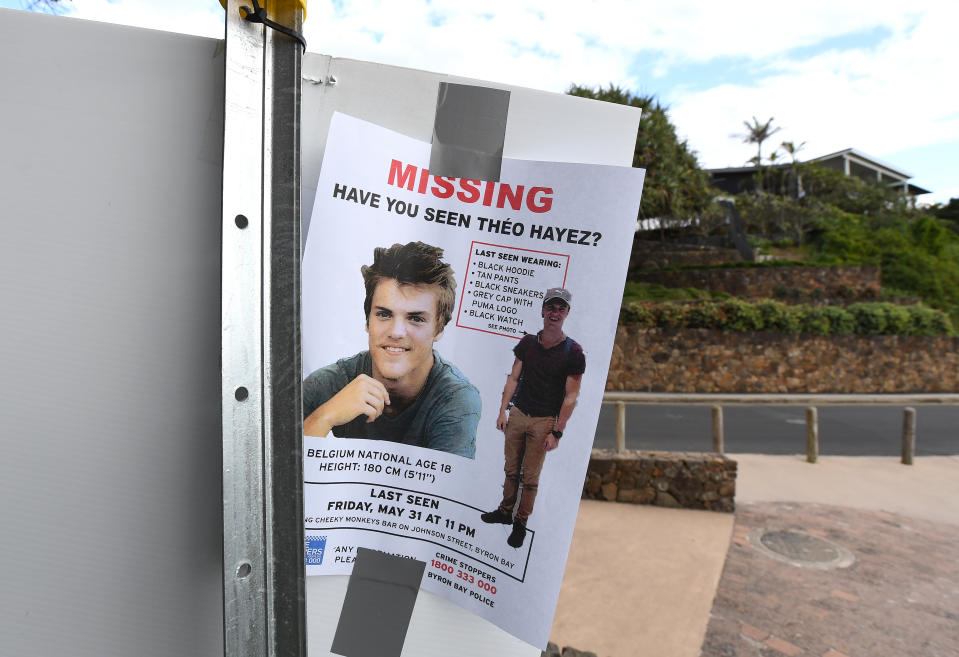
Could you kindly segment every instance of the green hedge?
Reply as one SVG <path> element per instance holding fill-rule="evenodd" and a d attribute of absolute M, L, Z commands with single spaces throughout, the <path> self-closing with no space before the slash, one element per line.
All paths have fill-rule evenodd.
<path fill-rule="evenodd" d="M 756 331 L 769 331 L 792 334 L 837 335 L 853 334 L 869 335 L 937 336 L 955 334 L 949 314 L 921 305 L 903 306 L 882 302 L 855 303 L 847 307 L 827 306 L 790 305 L 770 300 L 753 303 L 735 299 L 719 301 L 705 301 L 699 304 L 661 303 L 625 303 L 622 308 L 620 319 L 624 324 L 663 328 L 703 328 L 737 332 Z"/>

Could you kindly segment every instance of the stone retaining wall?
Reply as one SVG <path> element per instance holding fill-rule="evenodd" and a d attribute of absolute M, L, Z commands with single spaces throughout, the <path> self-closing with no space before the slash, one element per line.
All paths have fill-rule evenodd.
<path fill-rule="evenodd" d="M 876 267 L 826 267 L 784 266 L 780 267 L 755 267 L 673 270 L 648 272 L 638 271 L 631 278 L 641 282 L 659 284 L 669 287 L 691 287 L 725 292 L 734 296 L 745 297 L 774 297 L 777 292 L 822 290 L 825 297 L 851 297 L 868 289 L 867 296 L 877 298 L 880 293 L 880 269 Z"/>
<path fill-rule="evenodd" d="M 621 454 L 605 450 L 593 450 L 587 472 L 583 494 L 583 498 L 682 508 L 701 509 L 725 512 L 735 511 L 734 503 L 737 463 L 723 455 L 707 453 L 678 453 L 627 451 Z"/>
<path fill-rule="evenodd" d="M 636 239 L 633 244 L 628 271 L 629 280 L 638 279 L 634 274 L 645 270 L 656 270 L 672 265 L 694 265 L 703 266 L 742 261 L 742 256 L 734 249 L 725 248 L 708 245 L 689 245 Z"/>
<path fill-rule="evenodd" d="M 959 391 L 959 337 L 860 336 L 852 335 L 835 336 L 790 335 L 768 332 L 735 333 L 704 329 L 660 329 L 621 325 L 618 329 L 606 389 L 620 391 L 730 393 L 934 393 Z"/>

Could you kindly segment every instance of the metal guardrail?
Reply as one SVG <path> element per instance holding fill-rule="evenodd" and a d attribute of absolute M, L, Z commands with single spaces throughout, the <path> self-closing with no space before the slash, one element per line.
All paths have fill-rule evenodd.
<path fill-rule="evenodd" d="M 901 458 L 902 464 L 913 465 L 916 435 L 916 411 L 913 405 L 959 405 L 959 394 L 948 393 L 918 394 L 787 394 L 773 393 L 751 394 L 721 393 L 669 393 L 605 392 L 603 403 L 614 403 L 616 408 L 616 427 L 615 440 L 617 454 L 625 452 L 626 404 L 663 404 L 712 405 L 712 451 L 721 455 L 724 451 L 723 407 L 760 404 L 795 405 L 806 406 L 806 460 L 811 463 L 817 463 L 819 454 L 818 425 L 818 406 L 861 405 L 895 405 L 912 404 L 904 409 Z"/>

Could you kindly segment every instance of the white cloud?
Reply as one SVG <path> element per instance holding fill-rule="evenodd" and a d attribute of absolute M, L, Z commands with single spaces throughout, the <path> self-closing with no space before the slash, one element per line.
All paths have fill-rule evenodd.
<path fill-rule="evenodd" d="M 953 83 L 959 51 L 953 32 L 959 23 L 959 4 L 951 0 L 916 0 L 906 3 L 883 0 L 811 0 L 789 4 L 755 0 L 727 3 L 687 0 L 653 4 L 624 0 L 549 2 L 541 0 L 490 0 L 480 5 L 453 0 L 359 0 L 339 2 L 314 0 L 310 5 L 305 30 L 311 51 L 563 92 L 572 82 L 596 85 L 612 82 L 628 89 L 669 98 L 672 119 L 707 166 L 739 165 L 754 153 L 729 135 L 742 130 L 742 121 L 754 115 L 763 120 L 773 115 L 784 129 L 773 140 L 807 141 L 807 157 L 851 146 L 878 156 L 915 147 L 959 140 L 959 93 Z M 216 0 L 74 0 L 75 16 L 218 37 L 222 34 L 221 10 Z M 691 64 L 714 65 L 730 57 L 754 72 L 752 80 L 705 89 L 685 90 L 675 71 Z M 880 45 L 797 56 L 795 50 L 846 36 L 888 34 Z M 635 69 L 640 60 L 647 69 Z"/>
<path fill-rule="evenodd" d="M 314 50 L 328 54 L 431 69 L 462 75 L 491 78 L 544 89 L 562 89 L 574 80 L 611 81 L 635 87 L 631 66 L 638 53 L 656 53 L 658 73 L 665 73 L 673 64 L 704 62 L 720 57 L 743 57 L 761 61 L 796 47 L 812 45 L 828 38 L 882 27 L 895 31 L 915 20 L 916 11 L 899 4 L 860 0 L 811 0 L 792 7 L 753 1 L 730 4 L 691 0 L 653 5 L 625 0 L 554 3 L 525 0 L 492 0 L 479 6 L 447 0 L 396 3 L 379 0 L 355 0 L 339 11 L 326 2 L 311 7 L 306 29 Z M 513 57 L 516 48 L 533 51 L 540 65 L 519 66 Z M 444 23 L 436 28 L 429 23 L 429 16 L 443 17 Z M 368 33 L 384 34 L 379 44 Z M 484 20 L 483 15 L 495 15 L 495 20 Z"/>
<path fill-rule="evenodd" d="M 629 61 L 601 44 L 587 49 L 584 37 L 576 33 L 576 26 L 565 21 L 562 15 L 551 15 L 545 20 L 527 3 L 490 3 L 475 11 L 439 2 L 432 7 L 432 15 L 443 17 L 443 24 L 437 27 L 430 24 L 431 9 L 422 3 L 354 2 L 339 15 L 328 3 L 322 3 L 316 13 L 311 6 L 305 31 L 312 50 L 341 57 L 348 57 L 498 81 L 562 92 L 572 81 L 592 76 L 591 71 L 602 70 L 606 80 L 628 78 Z M 495 13 L 495 19 L 482 18 L 486 11 Z M 383 35 L 378 42 L 374 35 Z"/>
<path fill-rule="evenodd" d="M 772 139 L 775 145 L 785 140 L 807 141 L 806 156 L 853 147 L 877 156 L 914 147 L 959 140 L 959 92 L 951 82 L 959 52 L 951 33 L 959 21 L 959 5 L 943 3 L 930 7 L 912 29 L 898 31 L 874 50 L 832 51 L 800 61 L 780 59 L 772 63 L 779 73 L 760 79 L 753 84 L 727 85 L 684 95 L 673 103 L 671 115 L 675 123 L 685 132 L 707 166 L 739 166 L 755 153 L 752 146 L 739 144 L 728 135 L 742 128 L 742 120 L 755 115 L 762 120 L 775 115 L 776 124 L 786 128 Z"/>

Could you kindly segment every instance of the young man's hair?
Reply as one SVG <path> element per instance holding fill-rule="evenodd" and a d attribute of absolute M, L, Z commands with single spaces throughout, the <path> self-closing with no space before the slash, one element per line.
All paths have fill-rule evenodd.
<path fill-rule="evenodd" d="M 388 248 L 384 247 L 375 247 L 373 264 L 360 267 L 366 291 L 364 305 L 365 316 L 368 323 L 372 305 L 372 298 L 376 287 L 381 280 L 395 279 L 399 285 L 432 285 L 438 287 L 436 317 L 436 333 L 442 331 L 451 319 L 455 304 L 455 294 L 456 284 L 453 271 L 449 264 L 442 262 L 443 249 L 417 241 L 402 245 L 397 243 Z"/>

